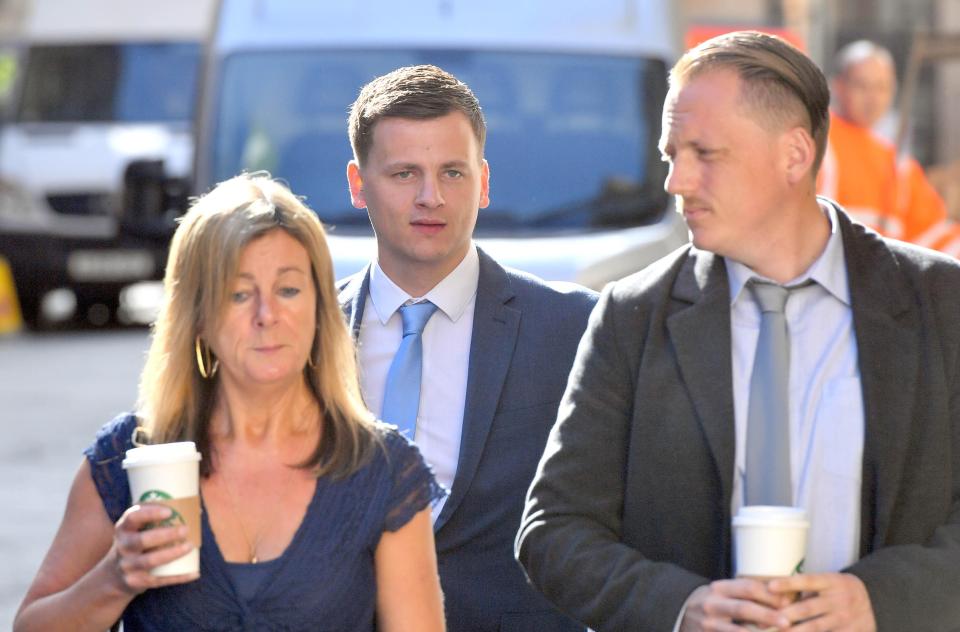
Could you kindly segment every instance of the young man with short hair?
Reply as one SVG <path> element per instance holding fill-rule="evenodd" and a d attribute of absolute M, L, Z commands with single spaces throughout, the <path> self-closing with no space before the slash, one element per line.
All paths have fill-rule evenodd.
<path fill-rule="evenodd" d="M 353 205 L 367 210 L 377 241 L 377 260 L 346 282 L 340 296 L 358 339 L 362 389 L 369 408 L 389 422 L 405 425 L 451 495 L 435 510 L 434 530 L 449 631 L 541 630 L 583 630 L 557 611 L 528 585 L 511 552 L 527 488 L 553 422 L 575 352 L 597 294 L 570 284 L 552 285 L 527 274 L 501 267 L 471 241 L 479 210 L 489 205 L 491 169 L 483 157 L 485 125 L 478 101 L 466 85 L 433 65 L 400 68 L 367 84 L 352 107 L 349 126 L 355 157 L 346 168 Z M 412 403 L 395 394 L 393 384 L 401 366 L 416 366 L 418 378 L 402 392 L 421 391 Z M 407 363 L 408 351 L 418 360 Z"/>

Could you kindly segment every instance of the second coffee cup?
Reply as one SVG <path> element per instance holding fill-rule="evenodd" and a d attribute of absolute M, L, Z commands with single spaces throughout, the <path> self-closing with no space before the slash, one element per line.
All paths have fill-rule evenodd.
<path fill-rule="evenodd" d="M 793 575 L 803 571 L 809 524 L 804 510 L 800 508 L 779 506 L 743 506 L 733 520 L 736 576 L 765 580 Z M 759 632 L 775 632 L 776 627 L 765 630 L 749 624 L 748 629 Z"/>
<path fill-rule="evenodd" d="M 789 576 L 803 571 L 809 524 L 803 508 L 774 506 L 743 506 L 733 520 L 736 575 L 764 579 Z"/>

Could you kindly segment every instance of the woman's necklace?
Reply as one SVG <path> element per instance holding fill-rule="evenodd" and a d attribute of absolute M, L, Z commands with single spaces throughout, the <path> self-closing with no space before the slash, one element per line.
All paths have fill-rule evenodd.
<path fill-rule="evenodd" d="M 276 510 L 283 506 L 283 503 L 288 496 L 294 474 L 294 468 L 287 467 L 287 476 L 282 486 L 282 493 L 275 496 L 273 511 L 264 514 L 269 519 L 255 531 L 253 540 L 251 539 L 240 515 L 239 504 L 229 477 L 222 467 L 220 473 L 230 501 L 231 510 L 240 528 L 241 534 L 247 547 L 249 563 L 254 564 L 260 562 L 257 553 L 257 549 L 267 527 L 270 523 L 269 518 L 279 514 Z"/>
<path fill-rule="evenodd" d="M 275 499 L 270 511 L 263 514 L 266 518 L 253 533 L 252 539 L 240 515 L 238 495 L 226 470 L 223 466 L 224 461 L 220 460 L 219 470 L 230 504 L 230 508 L 238 525 L 248 552 L 247 558 L 252 565 L 260 561 L 257 551 L 262 538 L 268 530 L 275 517 L 279 515 L 278 510 L 283 507 L 289 495 L 295 475 L 300 468 L 287 466 L 281 462 L 286 471 L 286 475 L 278 493 L 270 495 Z M 317 420 L 315 428 L 320 429 L 319 410 L 314 402 L 311 406 L 311 414 L 315 415 Z"/>

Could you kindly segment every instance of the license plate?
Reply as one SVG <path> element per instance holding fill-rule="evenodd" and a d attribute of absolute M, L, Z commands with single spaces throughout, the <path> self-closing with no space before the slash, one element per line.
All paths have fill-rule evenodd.
<path fill-rule="evenodd" d="M 143 280 L 152 276 L 155 269 L 155 263 L 153 255 L 148 251 L 128 249 L 114 249 L 112 250 L 97 250 L 77 251 L 70 253 L 67 263 L 68 273 L 72 280 L 84 282 L 97 281 L 103 282 Z"/>

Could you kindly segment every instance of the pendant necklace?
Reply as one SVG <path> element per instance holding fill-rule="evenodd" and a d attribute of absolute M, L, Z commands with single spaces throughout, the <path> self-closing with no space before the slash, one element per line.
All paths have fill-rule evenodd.
<path fill-rule="evenodd" d="M 231 508 L 242 535 L 248 551 L 248 559 L 250 564 L 256 564 L 260 562 L 257 552 L 257 548 L 262 537 L 264 529 L 258 529 L 255 533 L 255 537 L 251 540 L 243 521 L 240 516 L 239 508 L 233 488 L 228 476 L 221 467 L 221 474 L 230 500 Z M 283 486 L 283 493 L 276 496 L 276 501 L 273 508 L 274 512 L 265 514 L 269 516 L 276 514 L 276 509 L 282 506 L 282 503 L 289 494 L 290 484 L 293 478 L 293 473 L 292 468 L 288 468 L 288 477 Z"/>

